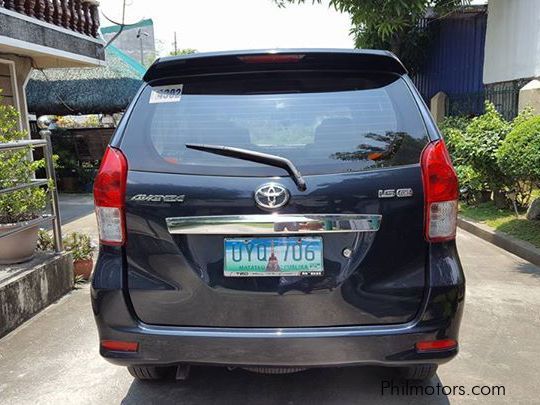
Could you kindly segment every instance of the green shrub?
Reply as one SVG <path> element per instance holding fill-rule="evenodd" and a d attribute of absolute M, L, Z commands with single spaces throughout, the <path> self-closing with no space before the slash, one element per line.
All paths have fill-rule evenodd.
<path fill-rule="evenodd" d="M 53 237 L 49 232 L 44 229 L 39 229 L 38 233 L 37 248 L 38 251 L 50 251 L 54 250 L 54 241 Z"/>
<path fill-rule="evenodd" d="M 447 117 L 439 126 L 457 172 L 462 196 L 466 201 L 483 200 L 487 190 L 497 192 L 506 186 L 504 173 L 498 167 L 496 153 L 500 144 L 512 126 L 498 113 L 492 103 L 486 102 L 486 112 L 482 115 L 471 119 L 464 117 Z"/>
<path fill-rule="evenodd" d="M 508 135 L 501 145 L 498 151 L 497 156 L 499 167 L 507 176 L 513 180 L 515 190 L 517 191 L 520 205 L 525 205 L 529 202 L 531 193 L 534 186 L 540 186 L 540 116 L 535 116 L 528 119 L 520 120 L 518 124 Z"/>
<path fill-rule="evenodd" d="M 462 198 L 469 202 L 483 202 L 491 191 L 498 206 L 502 207 L 509 204 L 509 196 L 523 207 L 528 203 L 534 183 L 538 184 L 540 177 L 535 177 L 540 171 L 539 160 L 533 160 L 540 155 L 540 142 L 534 133 L 538 134 L 538 118 L 533 118 L 532 109 L 526 108 L 510 123 L 498 113 L 492 103 L 486 101 L 485 114 L 470 120 L 463 117 L 448 117 L 441 123 L 440 128 L 450 153 L 458 175 Z"/>
<path fill-rule="evenodd" d="M 465 132 L 468 125 L 470 124 L 471 120 L 470 118 L 463 116 L 449 116 L 444 118 L 442 122 L 438 125 L 439 129 L 444 133 L 446 129 L 456 129 L 462 131 L 460 132 Z"/>
<path fill-rule="evenodd" d="M 449 152 L 452 158 L 454 165 L 459 165 L 464 163 L 467 159 L 467 145 L 465 139 L 465 132 L 457 128 L 446 128 L 443 133 L 443 137 Z"/>
<path fill-rule="evenodd" d="M 505 188 L 508 184 L 504 173 L 499 166 L 497 158 L 497 152 L 502 142 L 511 128 L 511 124 L 502 117 L 497 111 L 492 103 L 486 102 L 484 115 L 473 118 L 467 127 L 462 146 L 465 158 L 463 163 L 470 165 L 472 169 L 482 177 L 490 190 L 496 193 Z"/>
<path fill-rule="evenodd" d="M 71 252 L 74 261 L 92 259 L 95 248 L 92 243 L 90 238 L 88 235 L 76 232 L 73 232 L 67 236 L 64 240 L 64 246 L 65 250 Z"/>
<path fill-rule="evenodd" d="M 485 200 L 485 194 L 487 187 L 483 177 L 470 166 L 465 164 L 461 165 L 456 165 L 455 167 L 458 178 L 461 198 L 468 203 L 474 204 L 484 202 Z"/>
<path fill-rule="evenodd" d="M 47 189 L 34 187 L 0 195 L 0 223 L 12 223 L 34 219 L 40 215 L 45 207 L 47 199 Z M 4 189 L 31 182 L 34 172 L 45 165 L 45 160 L 33 161 L 28 158 L 31 151 L 31 147 L 0 152 L 0 188 Z M 12 142 L 26 139 L 26 133 L 17 129 L 19 114 L 15 108 L 1 103 L 2 98 L 0 93 L 0 142 Z"/>
<path fill-rule="evenodd" d="M 517 126 L 510 132 L 500 148 L 497 155 L 499 164 L 504 172 L 514 177 L 535 182 L 540 184 L 540 116 L 537 116 L 523 122 Z"/>

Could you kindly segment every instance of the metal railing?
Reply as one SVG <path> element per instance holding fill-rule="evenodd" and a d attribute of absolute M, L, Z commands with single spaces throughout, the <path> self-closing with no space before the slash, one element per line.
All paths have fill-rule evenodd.
<path fill-rule="evenodd" d="M 2 233 L 1 238 L 21 232 L 25 230 L 45 223 L 52 222 L 55 252 L 60 253 L 63 249 L 61 225 L 55 172 L 52 155 L 52 147 L 49 130 L 42 130 L 40 133 L 42 140 L 27 140 L 14 142 L 0 143 L 0 151 L 23 149 L 29 146 L 43 148 L 44 152 L 46 179 L 35 179 L 30 182 L 2 189 L 0 189 L 0 194 L 5 194 L 19 190 L 46 185 L 52 182 L 52 187 L 47 188 L 49 194 L 51 205 L 50 203 L 52 213 L 33 220 L 26 221 L 23 225 L 9 231 Z"/>
<path fill-rule="evenodd" d="M 0 0 L 0 6 L 8 10 L 34 18 L 38 19 L 57 26 L 92 37 L 97 38 L 99 26 L 99 14 L 98 10 L 99 2 L 94 0 Z"/>
<path fill-rule="evenodd" d="M 448 94 L 446 102 L 445 111 L 445 116 L 476 116 L 485 113 L 485 101 L 489 101 L 493 103 L 498 112 L 507 120 L 511 120 L 517 116 L 519 112 L 518 103 L 519 105 L 519 90 L 525 84 L 520 81 L 510 82 L 487 86 L 481 91 L 472 93 L 454 94 Z"/>

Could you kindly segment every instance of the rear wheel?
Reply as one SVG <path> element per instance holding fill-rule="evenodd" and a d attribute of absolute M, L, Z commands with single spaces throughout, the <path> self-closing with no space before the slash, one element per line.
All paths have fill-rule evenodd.
<path fill-rule="evenodd" d="M 438 366 L 433 364 L 426 364 L 422 365 L 419 365 L 401 368 L 400 370 L 400 374 L 404 379 L 417 381 L 426 380 L 430 379 L 435 376 Z"/>
<path fill-rule="evenodd" d="M 166 378 L 172 374 L 174 368 L 168 367 L 146 366 L 128 366 L 127 368 L 130 374 L 134 377 L 140 380 L 160 380 Z"/>

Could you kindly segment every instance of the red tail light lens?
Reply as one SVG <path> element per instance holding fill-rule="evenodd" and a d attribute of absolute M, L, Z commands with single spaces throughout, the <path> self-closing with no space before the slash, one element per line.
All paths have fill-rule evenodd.
<path fill-rule="evenodd" d="M 426 352 L 437 351 L 448 350 L 453 349 L 457 347 L 457 341 L 453 339 L 441 339 L 443 340 L 423 341 L 419 342 L 415 345 L 417 352 Z"/>
<path fill-rule="evenodd" d="M 111 340 L 101 340 L 101 347 L 106 350 L 114 351 L 129 352 L 136 352 L 138 349 L 138 343 L 136 342 L 119 341 Z"/>
<path fill-rule="evenodd" d="M 101 243 L 109 245 L 123 245 L 125 241 L 125 220 L 124 216 L 125 196 L 127 176 L 127 160 L 120 150 L 110 147 L 108 147 L 105 153 L 99 170 L 94 183 L 94 194 L 95 208 L 98 225 L 99 235 Z"/>
<path fill-rule="evenodd" d="M 441 242 L 455 239 L 457 220 L 458 199 L 459 193 L 457 176 L 445 145 L 441 139 L 428 144 L 423 151 L 421 161 L 425 200 L 425 236 L 427 241 L 432 242 Z"/>
<path fill-rule="evenodd" d="M 245 63 L 261 63 L 259 64 L 268 63 L 294 63 L 298 62 L 304 58 L 305 54 L 264 54 L 266 55 L 239 56 L 238 59 Z"/>

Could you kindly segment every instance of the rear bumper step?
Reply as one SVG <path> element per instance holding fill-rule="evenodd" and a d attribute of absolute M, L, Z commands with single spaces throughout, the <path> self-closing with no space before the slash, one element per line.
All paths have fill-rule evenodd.
<path fill-rule="evenodd" d="M 92 281 L 91 293 L 93 310 L 101 341 L 105 340 L 131 342 L 137 343 L 137 352 L 123 352 L 101 349 L 101 354 L 111 362 L 121 365 L 161 365 L 185 363 L 236 366 L 299 367 L 312 367 L 366 365 L 371 364 L 393 366 L 416 364 L 438 364 L 446 362 L 456 355 L 458 348 L 454 347 L 448 350 L 419 352 L 415 346 L 419 342 L 450 339 L 458 341 L 459 327 L 463 311 L 465 292 L 465 281 L 454 243 L 431 245 L 429 257 L 429 284 L 426 288 L 424 298 L 413 320 L 407 323 L 370 326 L 296 327 L 268 328 L 163 326 L 144 323 L 137 316 L 131 303 L 127 289 L 123 284 L 124 277 L 118 248 L 104 247 L 101 252 Z"/>
<path fill-rule="evenodd" d="M 297 367 L 301 368 L 364 365 L 379 365 L 394 366 L 429 363 L 443 364 L 453 358 L 457 353 L 457 348 L 449 350 L 427 353 L 418 353 L 415 349 L 416 342 L 428 339 L 436 339 L 439 331 L 435 330 L 404 334 L 394 334 L 366 336 L 351 336 L 331 337 L 315 336 L 299 338 L 290 337 L 274 338 L 252 338 L 205 336 L 186 336 L 179 332 L 173 332 L 173 327 L 165 335 L 162 328 L 159 334 L 155 328 L 136 328 L 129 331 L 109 330 L 115 337 L 130 340 L 140 341 L 139 350 L 135 353 L 125 353 L 101 350 L 101 355 L 114 364 L 123 365 L 151 364 L 155 365 L 178 364 L 183 363 L 233 366 L 278 367 Z"/>
<path fill-rule="evenodd" d="M 121 290 L 93 291 L 93 302 L 100 339 L 138 342 L 138 350 L 134 352 L 121 352 L 101 349 L 101 355 L 114 364 L 123 365 L 167 365 L 184 363 L 233 366 L 280 367 L 320 367 L 366 365 L 400 366 L 415 364 L 442 364 L 452 359 L 457 354 L 458 348 L 425 353 L 418 352 L 415 347 L 417 342 L 445 338 L 458 340 L 458 329 L 462 310 L 460 302 L 456 313 L 449 318 L 431 319 L 426 322 L 422 316 L 410 323 L 399 325 L 379 326 L 307 328 L 205 328 L 148 325 L 140 322 L 131 315 Z M 456 295 L 460 287 L 456 286 L 446 290 L 444 294 Z M 429 303 L 423 314 L 437 309 Z"/>

